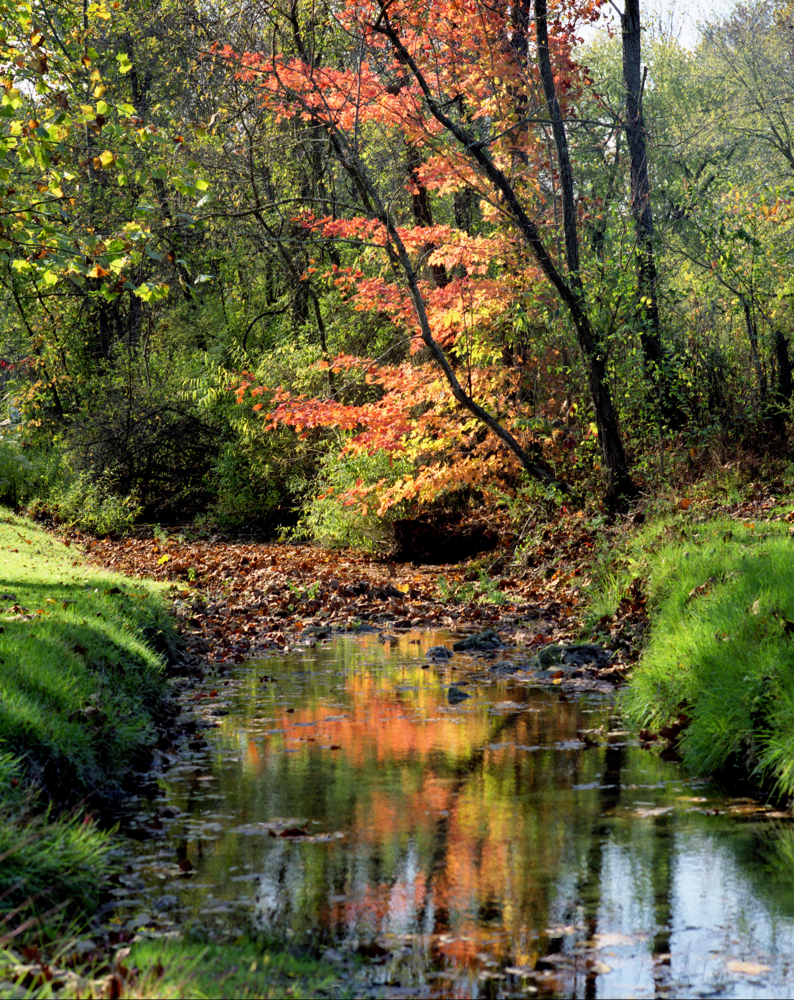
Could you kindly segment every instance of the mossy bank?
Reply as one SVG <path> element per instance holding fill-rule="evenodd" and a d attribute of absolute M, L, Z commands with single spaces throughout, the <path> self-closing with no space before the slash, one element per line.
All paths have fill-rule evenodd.
<path fill-rule="evenodd" d="M 625 559 L 623 583 L 635 576 L 645 581 L 652 624 L 648 645 L 623 698 L 624 708 L 633 724 L 673 739 L 686 767 L 699 774 L 727 776 L 732 783 L 744 779 L 789 799 L 794 796 L 794 542 L 786 522 L 753 522 L 685 514 L 653 522 L 631 541 Z"/>
<path fill-rule="evenodd" d="M 130 579 L 90 567 L 72 547 L 15 515 L 3 511 L 0 515 L 0 886 L 0 914 L 23 904 L 27 915 L 63 904 L 85 913 L 98 898 L 108 839 L 89 818 L 123 796 L 147 764 L 159 723 L 170 716 L 165 654 L 180 642 L 167 612 L 161 585 Z"/>

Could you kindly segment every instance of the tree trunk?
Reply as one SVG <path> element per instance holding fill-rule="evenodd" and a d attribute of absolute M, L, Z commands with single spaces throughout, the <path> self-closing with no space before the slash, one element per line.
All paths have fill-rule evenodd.
<path fill-rule="evenodd" d="M 753 306 L 753 302 L 747 296 L 741 295 L 741 301 L 745 317 L 746 326 L 753 364 L 756 372 L 760 396 L 762 401 L 766 400 L 767 390 L 767 383 L 759 351 L 757 330 Z"/>
<path fill-rule="evenodd" d="M 426 186 L 421 183 L 418 172 L 422 162 L 419 149 L 412 142 L 406 142 L 407 165 L 409 181 L 412 187 L 412 209 L 415 225 L 419 227 L 433 227 L 433 218 L 429 195 Z M 432 264 L 429 259 L 436 247 L 431 241 L 423 246 L 422 257 L 426 264 L 434 286 L 440 288 L 446 287 L 449 283 L 450 279 L 444 264 Z"/>
<path fill-rule="evenodd" d="M 586 300 L 579 270 L 579 246 L 572 170 L 565 127 L 555 85 L 549 52 L 546 0 L 534 0 L 538 66 L 551 122 L 559 169 L 563 214 L 563 225 L 568 273 L 567 294 L 562 296 L 568 307 L 575 326 L 578 341 L 586 362 L 588 382 L 594 409 L 602 458 L 607 475 L 606 504 L 611 509 L 619 508 L 637 491 L 630 476 L 606 372 L 606 352 L 592 329 L 586 307 Z"/>
<path fill-rule="evenodd" d="M 777 395 L 782 406 L 787 406 L 791 402 L 792 392 L 792 364 L 789 351 L 789 341 L 779 329 L 774 332 L 774 341 L 777 363 Z"/>
<path fill-rule="evenodd" d="M 635 226 L 639 313 L 642 319 L 641 344 L 647 373 L 658 385 L 660 378 L 663 355 L 660 338 L 658 303 L 656 290 L 657 276 L 653 244 L 653 218 L 650 197 L 645 126 L 642 112 L 641 43 L 640 0 L 625 0 L 625 12 L 622 16 L 623 70 L 626 94 L 626 121 L 625 128 L 630 157 L 631 210 Z"/>

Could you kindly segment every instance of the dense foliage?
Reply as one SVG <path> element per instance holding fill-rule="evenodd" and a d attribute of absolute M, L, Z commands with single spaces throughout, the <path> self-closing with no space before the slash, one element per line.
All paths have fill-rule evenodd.
<path fill-rule="evenodd" d="M 381 546 L 396 518 L 475 505 L 507 508 L 531 481 L 551 501 L 619 505 L 718 443 L 748 435 L 784 444 L 791 399 L 791 12 L 772 0 L 755 0 L 706 25 L 695 52 L 643 23 L 635 0 L 607 33 L 598 0 L 525 0 L 518 4 L 381 2 L 197 7 L 188 1 L 67 3 L 0 3 L 0 289 L 2 373 L 9 420 L 0 443 L 0 487 L 5 501 L 51 511 L 99 532 L 123 531 L 137 515 L 164 522 L 203 514 L 221 525 L 291 526 L 325 541 Z"/>

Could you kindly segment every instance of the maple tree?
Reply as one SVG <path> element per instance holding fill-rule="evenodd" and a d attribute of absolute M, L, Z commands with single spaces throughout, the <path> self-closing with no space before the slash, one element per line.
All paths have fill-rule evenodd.
<path fill-rule="evenodd" d="M 298 119 L 324 136 L 329 152 L 350 181 L 365 215 L 344 218 L 322 215 L 307 207 L 298 219 L 326 239 L 352 241 L 383 252 L 380 266 L 334 266 L 328 277 L 355 297 L 360 309 L 385 308 L 441 369 L 455 399 L 503 441 L 530 474 L 547 482 L 553 477 L 528 457 L 515 437 L 465 390 L 456 367 L 487 364 L 504 346 L 494 334 L 524 290 L 545 278 L 567 309 L 584 358 L 607 483 L 607 502 L 616 503 L 632 489 L 606 372 L 606 349 L 590 315 L 580 257 L 578 221 L 566 128 L 573 101 L 589 82 L 573 56 L 576 22 L 598 16 L 598 4 L 555 6 L 550 26 L 545 3 L 517 7 L 475 3 L 426 8 L 411 4 L 349 4 L 338 14 L 338 24 L 356 44 L 346 67 L 323 64 L 294 13 L 288 27 L 272 13 L 276 42 L 271 51 L 240 52 L 230 45 L 213 48 L 277 121 Z M 413 226 L 400 219 L 398 192 L 387 188 L 370 163 L 385 135 L 402 134 L 410 149 L 408 187 L 413 203 Z M 428 192 L 443 195 L 471 189 L 481 201 L 487 236 L 473 235 L 453 225 L 430 225 Z M 561 206 L 565 263 L 554 260 L 541 229 Z M 546 198 L 538 178 L 547 175 L 560 190 L 559 197 Z M 550 161 L 544 127 L 553 134 L 555 154 Z"/>

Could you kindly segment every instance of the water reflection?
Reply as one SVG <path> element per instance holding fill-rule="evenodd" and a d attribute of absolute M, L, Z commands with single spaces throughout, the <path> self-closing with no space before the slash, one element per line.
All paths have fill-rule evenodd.
<path fill-rule="evenodd" d="M 527 995 L 560 996 L 790 996 L 794 982 L 788 959 L 794 944 L 794 881 L 778 859 L 794 848 L 791 828 L 751 815 L 745 823 L 715 811 L 716 797 L 621 737 L 587 749 L 577 734 L 584 729 L 609 731 L 611 707 L 603 698 L 567 698 L 558 691 L 535 690 L 519 677 L 497 679 L 465 671 L 463 658 L 425 668 L 419 651 L 440 641 L 437 635 L 403 637 L 395 644 L 341 641 L 291 660 L 248 665 L 202 709 L 221 726 L 167 777 L 168 801 L 183 813 L 166 824 L 171 841 L 145 843 L 133 867 L 139 880 L 129 890 L 147 898 L 152 923 L 161 898 L 175 901 L 180 919 L 238 921 L 244 916 L 267 933 L 320 939 L 337 949 L 359 948 L 385 962 L 382 990 L 451 997 Z M 472 697 L 449 703 L 451 683 Z M 760 888 L 775 869 L 775 890 Z"/>

